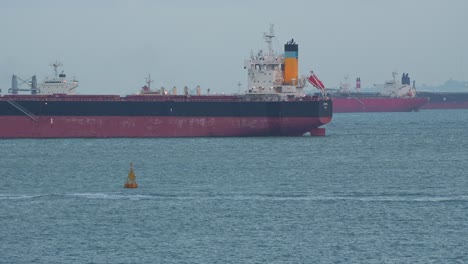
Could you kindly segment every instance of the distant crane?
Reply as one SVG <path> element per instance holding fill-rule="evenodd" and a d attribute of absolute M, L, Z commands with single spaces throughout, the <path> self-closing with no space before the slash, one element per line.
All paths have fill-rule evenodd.
<path fill-rule="evenodd" d="M 39 90 L 37 87 L 37 80 L 35 75 L 28 79 L 23 79 L 19 77 L 16 75 L 12 75 L 12 82 L 11 87 L 8 91 L 9 93 L 14 94 L 19 94 L 17 93 L 21 91 L 27 92 L 31 92 L 31 94 L 37 94 Z M 26 84 L 31 87 L 29 88 L 20 88 L 20 86 Z M 17 81 L 19 80 L 20 82 Z"/>

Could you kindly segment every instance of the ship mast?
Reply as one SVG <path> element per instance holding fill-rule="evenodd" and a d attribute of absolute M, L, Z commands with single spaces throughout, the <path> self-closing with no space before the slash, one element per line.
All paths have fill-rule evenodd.
<path fill-rule="evenodd" d="M 147 78 L 144 79 L 146 79 L 146 83 L 149 89 L 150 89 L 150 86 L 152 82 L 153 82 L 155 81 L 151 79 L 151 75 L 149 74 Z"/>
<path fill-rule="evenodd" d="M 50 64 L 50 66 L 54 67 L 55 77 L 57 80 L 57 74 L 58 76 L 57 69 L 58 67 L 63 66 L 62 62 L 55 61 L 57 62 Z"/>
<path fill-rule="evenodd" d="M 264 33 L 264 37 L 266 44 L 267 42 L 268 48 L 268 56 L 273 56 L 272 39 L 275 37 L 274 32 L 274 24 L 270 24 L 270 32 L 268 33 Z"/>

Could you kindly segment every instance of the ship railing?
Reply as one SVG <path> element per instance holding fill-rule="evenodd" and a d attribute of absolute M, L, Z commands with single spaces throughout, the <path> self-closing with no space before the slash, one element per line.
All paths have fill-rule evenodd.
<path fill-rule="evenodd" d="M 156 102 L 154 101 L 161 102 L 203 102 L 207 101 L 214 102 L 226 102 L 239 101 L 241 97 L 230 95 L 191 95 L 187 96 L 183 95 L 169 95 L 171 96 L 163 95 L 148 96 L 146 95 L 132 95 L 121 98 L 122 101 L 135 101 L 142 102 L 140 101 L 151 102 Z"/>
<path fill-rule="evenodd" d="M 14 107 L 19 110 L 34 121 L 38 122 L 38 117 L 29 111 L 18 103 L 14 101 L 10 100 L 7 100 L 7 102 L 11 104 Z"/>
<path fill-rule="evenodd" d="M 118 95 L 74 95 L 54 94 L 52 95 L 6 95 L 3 97 L 5 100 L 26 101 L 119 101 L 121 97 Z"/>
<path fill-rule="evenodd" d="M 296 100 L 307 101 L 317 101 L 328 100 L 328 98 L 322 98 L 316 95 L 307 95 L 302 97 L 296 98 Z"/>

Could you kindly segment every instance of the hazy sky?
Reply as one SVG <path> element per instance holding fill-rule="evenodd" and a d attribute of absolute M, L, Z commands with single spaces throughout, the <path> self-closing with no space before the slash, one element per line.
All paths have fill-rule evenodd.
<path fill-rule="evenodd" d="M 24 78 L 37 74 L 39 81 L 53 73 L 50 62 L 61 61 L 68 76 L 75 76 L 80 81 L 79 94 L 135 94 L 145 82 L 145 78 L 149 72 L 154 80 L 153 86 L 170 88 L 175 85 L 181 93 L 184 84 L 193 89 L 198 84 L 219 93 L 235 93 L 239 81 L 245 86 L 248 78 L 242 64 L 252 50 L 266 49 L 261 35 L 268 30 L 270 22 L 275 24 L 276 35 L 275 50 L 281 51 L 284 43 L 292 38 L 299 44 L 300 74 L 307 74 L 312 68 L 327 86 L 337 86 L 346 74 L 352 79 L 360 75 L 364 87 L 390 79 L 392 71 L 407 72 L 419 84 L 438 85 L 450 78 L 468 80 L 468 0 L 347 0 L 305 1 L 205 0 L 188 1 L 178 0 L 130 0 L 126 1 L 96 0 L 0 0 L 0 88 L 5 92 L 11 85 L 12 73 Z"/>

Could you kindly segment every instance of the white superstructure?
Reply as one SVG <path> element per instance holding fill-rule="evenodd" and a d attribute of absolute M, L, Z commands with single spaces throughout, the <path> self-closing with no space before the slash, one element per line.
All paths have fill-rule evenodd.
<path fill-rule="evenodd" d="M 340 82 L 340 84 L 338 92 L 343 94 L 347 94 L 351 93 L 351 85 L 349 81 L 348 82 L 349 76 L 345 76 L 343 82 Z"/>
<path fill-rule="evenodd" d="M 303 89 L 306 83 L 304 77 L 292 79 L 290 82 L 286 83 L 284 78 L 285 72 L 285 54 L 279 54 L 274 51 L 272 47 L 272 39 L 275 37 L 273 24 L 271 25 L 269 33 L 264 33 L 264 38 L 268 48 L 267 53 L 262 50 L 255 53 L 251 52 L 250 58 L 245 60 L 243 68 L 248 70 L 248 84 L 246 94 L 253 94 L 291 96 L 295 96 L 295 97 L 304 95 Z M 296 64 L 292 66 L 291 72 L 297 71 L 297 43 L 296 45 L 293 40 L 285 45 L 295 45 L 296 49 L 295 53 L 296 59 Z"/>
<path fill-rule="evenodd" d="M 408 76 L 403 74 L 402 79 L 402 81 L 397 80 L 398 73 L 395 70 L 392 74 L 393 76 L 393 80 L 389 80 L 387 81 L 383 84 L 374 84 L 374 87 L 378 88 L 381 92 L 380 92 L 382 95 L 394 97 L 415 97 L 416 95 L 416 91 L 415 87 L 410 85 L 410 81 Z"/>
<path fill-rule="evenodd" d="M 54 67 L 54 71 L 55 75 L 52 79 L 46 78 L 43 82 L 39 84 L 39 94 L 66 94 L 70 95 L 71 94 L 75 94 L 75 90 L 78 86 L 79 82 L 77 80 L 73 80 L 69 81 L 66 79 L 66 75 L 63 71 L 58 75 L 57 68 L 64 65 L 60 62 L 56 62 L 50 65 Z"/>

